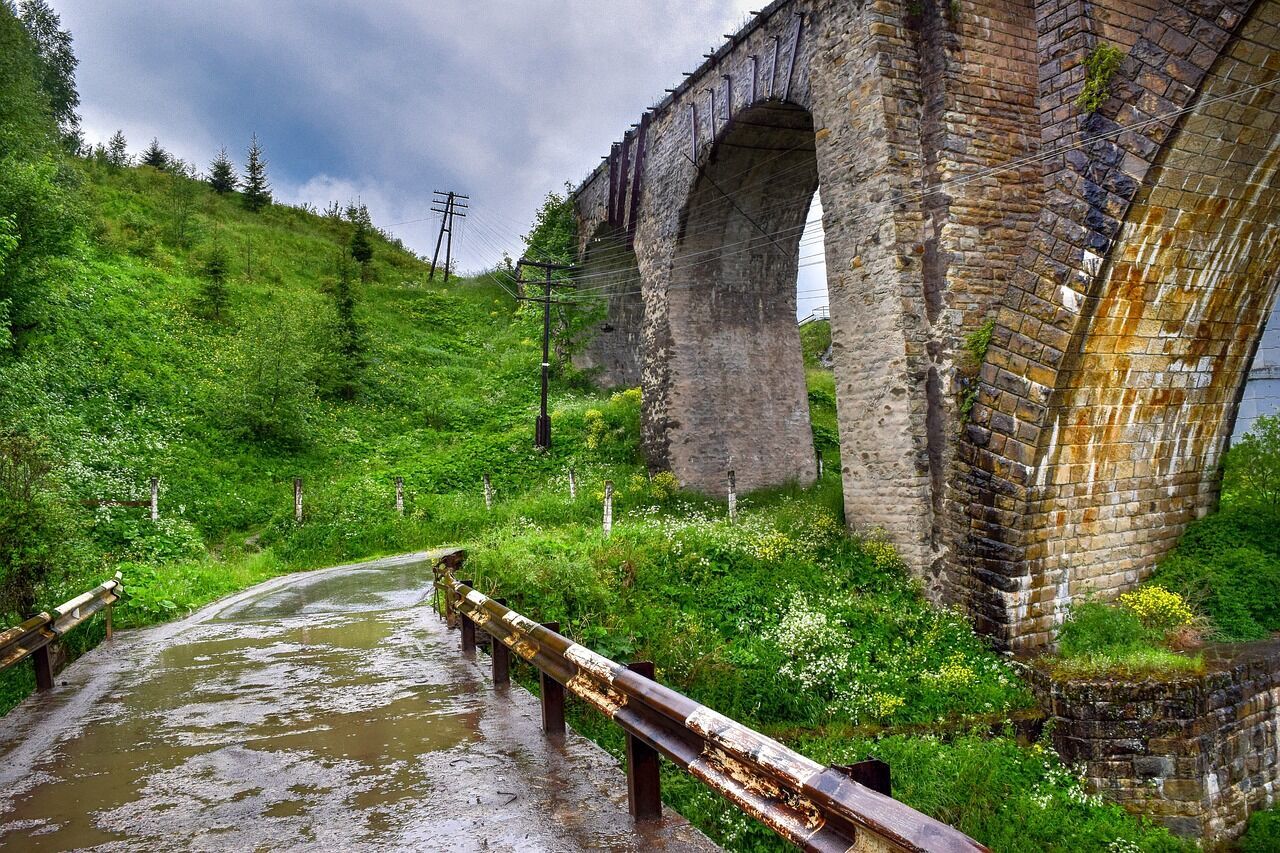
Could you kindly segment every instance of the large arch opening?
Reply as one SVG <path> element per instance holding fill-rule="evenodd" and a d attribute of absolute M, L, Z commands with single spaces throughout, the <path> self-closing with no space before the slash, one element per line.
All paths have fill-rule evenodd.
<path fill-rule="evenodd" d="M 722 130 L 698 172 L 681 218 L 669 283 L 673 409 L 680 414 L 670 426 L 668 458 L 674 473 L 686 485 L 711 492 L 722 491 L 728 470 L 734 471 L 739 489 L 750 490 L 792 482 L 812 483 L 816 472 L 804 363 L 797 323 L 797 278 L 801 237 L 818 182 L 813 118 L 807 110 L 792 104 L 772 100 L 740 111 Z"/>
<path fill-rule="evenodd" d="M 586 339 L 572 359 L 576 368 L 593 371 L 597 382 L 605 388 L 636 387 L 640 385 L 643 361 L 642 350 L 644 307 L 637 259 L 625 229 L 603 224 L 591 236 L 584 247 L 576 281 L 579 296 L 597 307 L 590 315 L 590 327 L 582 331 Z"/>

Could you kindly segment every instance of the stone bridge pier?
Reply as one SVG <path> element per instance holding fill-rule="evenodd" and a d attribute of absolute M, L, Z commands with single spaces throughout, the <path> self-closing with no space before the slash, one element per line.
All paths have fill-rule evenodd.
<path fill-rule="evenodd" d="M 816 471 L 794 304 L 801 231 L 814 190 L 821 187 L 846 516 L 855 530 L 884 529 L 936 598 L 966 607 L 980 628 L 1011 648 L 1044 645 L 1072 599 L 1090 588 L 1115 593 L 1141 580 L 1191 520 L 1215 506 L 1219 465 L 1250 356 L 1275 293 L 1280 197 L 1275 185 L 1280 158 L 1280 0 L 958 0 L 778 0 L 754 18 L 628 130 L 575 193 L 583 266 L 578 291 L 603 298 L 607 316 L 583 357 L 608 383 L 644 386 L 644 444 L 651 466 L 671 470 L 686 487 L 722 494 L 729 469 L 743 490 L 813 480 Z M 1077 105 L 1090 54 L 1105 43 L 1125 56 L 1096 112 Z M 966 352 L 989 329 L 992 342 L 980 362 Z"/>

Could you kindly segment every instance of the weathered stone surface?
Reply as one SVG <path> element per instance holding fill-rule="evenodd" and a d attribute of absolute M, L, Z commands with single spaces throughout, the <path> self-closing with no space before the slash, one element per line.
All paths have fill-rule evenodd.
<path fill-rule="evenodd" d="M 815 470 L 794 312 L 794 280 L 805 210 L 815 186 L 821 185 L 846 511 L 853 528 L 885 530 L 936 598 L 965 606 L 979 628 L 1011 648 L 1046 645 L 1073 597 L 1092 587 L 1110 595 L 1138 583 L 1190 522 L 1217 504 L 1218 466 L 1253 348 L 1275 292 L 1280 249 L 1280 87 L 1262 85 L 1280 74 L 1280 1 L 1073 0 L 942 2 L 779 0 L 757 17 L 639 122 L 575 194 L 588 273 L 581 286 L 613 288 L 608 335 L 596 339 L 599 358 L 639 365 L 644 393 L 644 444 L 652 467 L 669 469 L 687 486 L 722 494 L 729 469 L 743 490 L 814 478 Z M 1102 40 L 1128 51 L 1105 106 L 1089 116 L 1076 106 L 1088 53 Z M 995 325 L 984 365 L 968 364 L 964 338 L 990 319 Z M 966 424 L 959 401 L 977 393 Z"/>
<path fill-rule="evenodd" d="M 1081 762 L 1091 785 L 1131 810 L 1149 815 L 1178 834 L 1201 838 L 1211 844 L 1240 836 L 1251 813 L 1275 804 L 1280 783 L 1280 640 L 1234 647 L 1225 646 L 1207 651 L 1210 669 L 1206 675 L 1165 682 L 1128 682 L 1108 680 L 1058 681 L 1033 668 L 1028 675 L 1049 715 L 1055 746 L 1067 762 Z"/>

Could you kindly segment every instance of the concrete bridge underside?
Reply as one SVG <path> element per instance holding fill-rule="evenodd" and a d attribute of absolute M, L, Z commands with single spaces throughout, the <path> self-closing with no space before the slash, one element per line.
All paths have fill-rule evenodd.
<path fill-rule="evenodd" d="M 633 127 L 575 193 L 584 269 L 579 288 L 606 297 L 608 317 L 583 358 L 612 383 L 644 386 L 644 444 L 652 467 L 670 469 L 686 486 L 722 493 L 728 469 L 743 490 L 815 478 L 814 457 L 795 316 L 795 280 L 803 222 L 814 190 L 821 186 L 846 511 L 851 527 L 885 530 L 938 599 L 966 606 L 982 629 L 1012 648 L 1045 644 L 1072 598 L 1091 588 L 1113 594 L 1139 582 L 1191 521 L 1217 503 L 1220 457 L 1231 431 L 1242 383 L 1275 292 L 1280 211 L 1280 0 L 936 1 L 782 0 L 756 17 Z M 1089 53 L 1105 41 L 1126 53 L 1103 106 L 1091 114 L 1076 105 Z M 963 343 L 990 322 L 993 339 L 982 364 L 969 363 Z"/>

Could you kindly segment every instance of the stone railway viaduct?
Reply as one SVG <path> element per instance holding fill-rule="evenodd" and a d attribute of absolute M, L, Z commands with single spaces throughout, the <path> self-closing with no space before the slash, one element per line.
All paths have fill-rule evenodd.
<path fill-rule="evenodd" d="M 983 630 L 1011 649 L 1045 645 L 1072 598 L 1091 588 L 1112 594 L 1137 582 L 1219 496 L 1219 459 L 1231 432 L 1242 384 L 1276 290 L 1280 231 L 1280 0 L 779 0 L 759 14 L 636 123 L 574 194 L 584 268 L 578 288 L 608 297 L 608 316 L 586 356 L 610 382 L 644 386 L 644 445 L 652 467 L 670 469 L 687 486 L 720 493 L 730 468 L 745 489 L 816 477 L 795 311 L 798 242 L 812 194 L 821 186 L 845 501 L 851 525 L 884 529 L 936 598 L 965 607 Z M 1125 52 L 1105 105 L 1091 114 L 1074 103 L 1087 78 L 1086 56 L 1104 42 Z M 983 363 L 970 364 L 963 344 L 990 320 L 995 329 Z"/>

